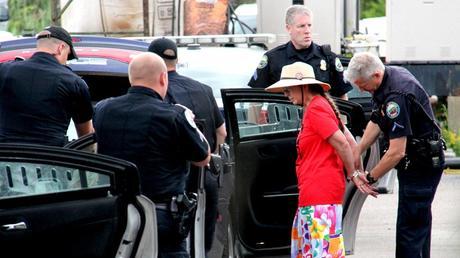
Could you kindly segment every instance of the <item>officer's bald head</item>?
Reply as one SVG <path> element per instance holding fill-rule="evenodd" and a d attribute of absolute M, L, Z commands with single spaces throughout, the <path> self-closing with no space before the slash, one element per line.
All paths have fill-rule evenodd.
<path fill-rule="evenodd" d="M 142 86 L 150 88 L 154 90 L 160 94 L 164 98 L 167 88 L 167 71 L 166 66 L 162 58 L 155 54 L 150 52 L 146 52 L 135 56 L 130 63 L 128 69 L 130 85 L 135 86 Z"/>

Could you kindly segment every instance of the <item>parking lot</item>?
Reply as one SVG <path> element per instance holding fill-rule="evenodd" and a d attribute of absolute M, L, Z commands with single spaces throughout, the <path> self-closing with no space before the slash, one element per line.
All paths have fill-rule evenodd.
<path fill-rule="evenodd" d="M 368 198 L 363 207 L 359 221 L 356 237 L 355 253 L 349 257 L 356 258 L 385 258 L 394 257 L 395 247 L 395 239 L 397 199 L 397 185 L 394 194 L 381 195 L 376 199 L 372 198 Z M 433 219 L 431 253 L 431 258 L 441 258 L 460 257 L 460 173 L 446 173 L 442 178 L 436 195 L 433 204 Z"/>

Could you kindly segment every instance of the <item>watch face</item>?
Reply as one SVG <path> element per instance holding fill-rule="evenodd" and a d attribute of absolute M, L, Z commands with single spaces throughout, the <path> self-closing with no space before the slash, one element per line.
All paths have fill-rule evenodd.
<path fill-rule="evenodd" d="M 369 182 L 371 184 L 375 183 L 376 181 L 371 175 L 369 172 L 366 177 L 366 178 Z"/>

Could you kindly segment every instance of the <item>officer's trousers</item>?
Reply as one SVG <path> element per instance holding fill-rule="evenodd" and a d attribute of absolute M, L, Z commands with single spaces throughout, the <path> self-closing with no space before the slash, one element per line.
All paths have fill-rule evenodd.
<path fill-rule="evenodd" d="M 158 258 L 189 258 L 190 256 L 187 250 L 186 239 L 182 237 L 177 233 L 176 226 L 172 216 L 171 211 L 157 208 L 156 211 L 157 215 L 158 235 L 158 248 L 159 246 Z"/>
<path fill-rule="evenodd" d="M 437 187 L 440 181 L 443 169 L 442 168 L 436 169 L 432 168 L 430 164 L 410 164 L 407 170 L 398 170 L 399 190 L 399 197 L 396 236 L 396 258 L 430 258 L 430 253 L 432 218 L 431 207 Z"/>

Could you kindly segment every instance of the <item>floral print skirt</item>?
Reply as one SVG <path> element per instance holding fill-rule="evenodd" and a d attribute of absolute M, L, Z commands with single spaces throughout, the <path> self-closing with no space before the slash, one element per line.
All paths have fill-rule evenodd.
<path fill-rule="evenodd" d="M 342 230 L 342 204 L 334 204 L 332 205 L 319 205 L 300 207 L 297 210 L 293 223 L 291 235 L 291 258 L 336 258 L 345 257 L 345 251 Z"/>

